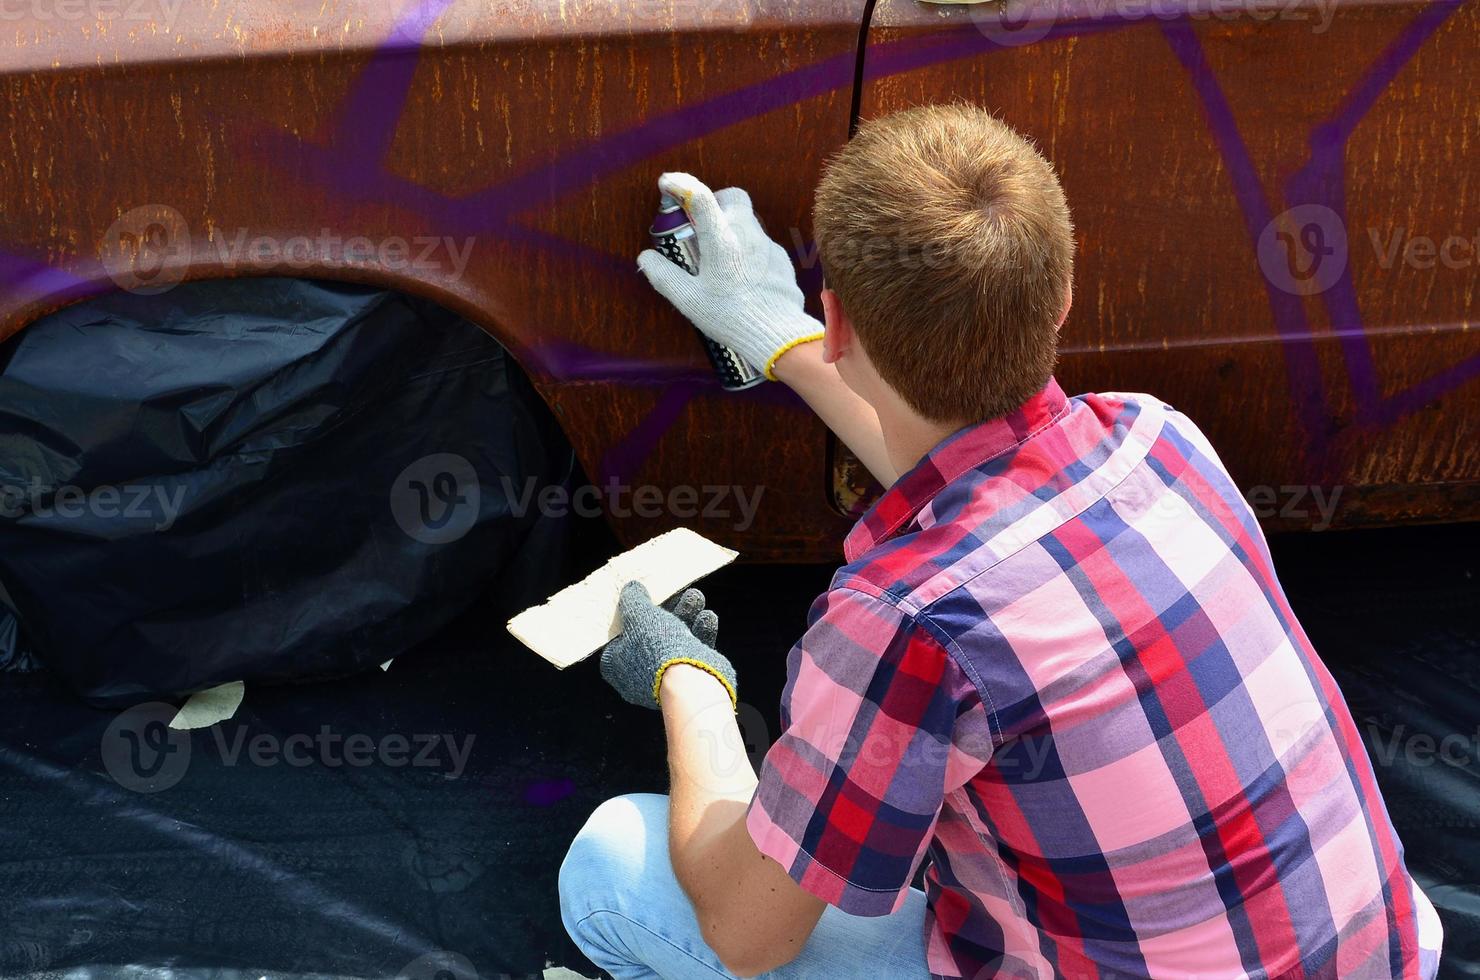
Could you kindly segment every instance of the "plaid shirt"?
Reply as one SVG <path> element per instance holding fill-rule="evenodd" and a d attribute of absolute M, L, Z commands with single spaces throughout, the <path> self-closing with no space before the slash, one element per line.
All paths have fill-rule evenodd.
<path fill-rule="evenodd" d="M 846 539 L 847 564 L 811 610 L 809 630 L 790 653 L 781 738 L 767 756 L 746 824 L 758 847 L 811 893 L 849 913 L 876 916 L 897 910 L 925 856 L 929 969 L 940 977 L 1419 977 L 1436 972 L 1440 924 L 1411 879 L 1347 705 L 1288 606 L 1254 517 L 1202 433 L 1185 417 L 1148 395 L 1087 395 L 1068 400 L 1054 382 L 1017 412 L 950 436 L 877 502 Z"/>

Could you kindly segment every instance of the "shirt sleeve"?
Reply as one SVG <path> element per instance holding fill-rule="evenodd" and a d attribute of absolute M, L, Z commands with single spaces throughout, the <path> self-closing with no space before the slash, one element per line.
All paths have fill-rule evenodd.
<path fill-rule="evenodd" d="M 979 693 L 932 634 L 890 603 L 851 589 L 834 589 L 820 599 L 821 614 L 789 654 L 787 683 L 782 700 L 782 735 L 766 756 L 746 825 L 759 850 L 780 864 L 806 891 L 852 915 L 886 915 L 900 906 L 930 842 L 946 795 L 984 765 L 990 746 L 968 753 L 955 743 L 958 717 L 974 708 L 982 716 Z"/>

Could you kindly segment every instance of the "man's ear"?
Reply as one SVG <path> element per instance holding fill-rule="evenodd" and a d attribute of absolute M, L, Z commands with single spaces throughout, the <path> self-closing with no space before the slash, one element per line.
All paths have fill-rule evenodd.
<path fill-rule="evenodd" d="M 823 359 L 825 363 L 835 363 L 852 347 L 854 337 L 851 323 L 836 293 L 830 289 L 824 288 L 821 292 L 824 317 Z"/>
<path fill-rule="evenodd" d="M 1056 330 L 1061 329 L 1066 320 L 1072 306 L 1073 289 L 1071 280 L 1066 287 L 1062 310 L 1059 316 L 1056 326 Z"/>

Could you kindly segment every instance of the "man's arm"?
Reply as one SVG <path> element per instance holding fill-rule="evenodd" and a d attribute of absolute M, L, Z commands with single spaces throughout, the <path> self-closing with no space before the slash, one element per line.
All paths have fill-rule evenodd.
<path fill-rule="evenodd" d="M 776 862 L 761 855 L 748 833 L 745 813 L 758 784 L 735 719 L 737 679 L 732 664 L 716 649 L 718 621 L 697 589 L 689 589 L 661 608 L 653 604 L 643 586 L 633 581 L 623 588 L 619 605 L 623 632 L 601 652 L 601 675 L 630 703 L 663 711 L 671 770 L 670 853 L 676 876 L 692 903 L 706 941 L 731 972 L 748 976 L 780 966 L 798 955 L 819 918 L 825 903 L 802 890 Z"/>
<path fill-rule="evenodd" d="M 779 864 L 759 852 L 745 827 L 746 812 L 758 781 L 747 756 L 730 696 L 712 675 L 683 664 L 676 664 L 662 674 L 661 705 L 666 728 L 670 774 L 670 857 L 676 876 L 693 905 L 705 941 L 732 973 L 748 977 L 785 965 L 800 953 L 826 905 L 796 884 Z"/>
<path fill-rule="evenodd" d="M 888 456 L 878 418 L 873 408 L 844 382 L 834 365 L 823 360 L 823 343 L 819 340 L 800 344 L 783 353 L 775 362 L 773 370 L 776 377 L 797 392 L 829 428 L 859 459 L 879 483 L 887 488 L 899 477 Z"/>

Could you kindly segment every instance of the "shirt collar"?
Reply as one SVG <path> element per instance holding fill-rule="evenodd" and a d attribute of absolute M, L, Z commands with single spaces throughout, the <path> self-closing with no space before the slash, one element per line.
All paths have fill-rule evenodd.
<path fill-rule="evenodd" d="M 991 420 L 970 425 L 945 438 L 873 504 L 848 534 L 844 544 L 845 558 L 850 564 L 886 540 L 915 518 L 943 488 L 967 472 L 1021 444 L 1038 431 L 1053 423 L 1067 408 L 1067 399 L 1055 379 L 1050 378 L 1047 386 L 1012 413 Z"/>

